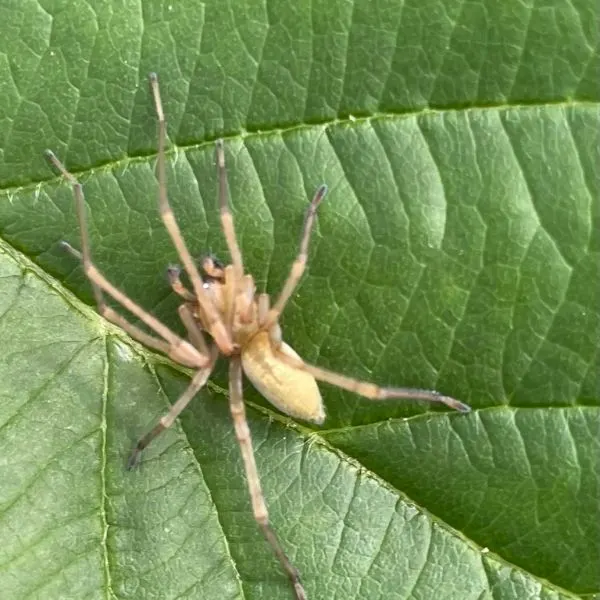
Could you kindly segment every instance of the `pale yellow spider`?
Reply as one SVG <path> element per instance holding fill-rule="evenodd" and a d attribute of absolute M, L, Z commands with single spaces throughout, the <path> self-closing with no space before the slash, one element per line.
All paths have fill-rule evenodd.
<path fill-rule="evenodd" d="M 81 261 L 92 286 L 99 313 L 145 345 L 166 354 L 177 363 L 196 370 L 187 389 L 150 432 L 139 439 L 128 461 L 129 469 L 139 462 L 141 451 L 157 436 L 171 425 L 209 378 L 219 353 L 229 358 L 229 405 L 244 464 L 254 517 L 290 580 L 297 600 L 305 600 L 307 596 L 297 570 L 289 560 L 270 525 L 258 474 L 242 394 L 242 370 L 262 394 L 281 411 L 293 417 L 319 424 L 326 418 L 316 379 L 320 380 L 372 399 L 409 398 L 440 402 L 466 413 L 471 409 L 457 400 L 434 391 L 417 389 L 380 387 L 372 383 L 360 381 L 305 363 L 283 339 L 278 319 L 300 280 L 305 268 L 310 237 L 317 209 L 328 189 L 323 184 L 316 192 L 306 214 L 299 251 L 281 293 L 272 308 L 267 294 L 256 294 L 253 276 L 244 273 L 241 253 L 237 242 L 232 215 L 229 207 L 223 143 L 218 140 L 216 147 L 221 222 L 232 263 L 224 267 L 210 256 L 202 261 L 203 279 L 185 244 L 167 198 L 165 163 L 166 124 L 156 74 L 150 74 L 150 84 L 158 119 L 158 191 L 160 214 L 193 287 L 191 291 L 185 288 L 179 278 L 179 268 L 169 268 L 169 277 L 172 289 L 184 299 L 178 313 L 188 333 L 188 340 L 183 339 L 113 286 L 92 263 L 86 224 L 84 198 L 81 184 L 66 169 L 51 151 L 47 151 L 48 160 L 72 183 L 81 236 L 81 253 L 63 241 L 64 247 Z M 107 294 L 149 327 L 157 335 L 151 335 L 129 322 L 105 303 L 103 293 Z M 204 333 L 211 337 L 210 343 L 205 340 Z"/>

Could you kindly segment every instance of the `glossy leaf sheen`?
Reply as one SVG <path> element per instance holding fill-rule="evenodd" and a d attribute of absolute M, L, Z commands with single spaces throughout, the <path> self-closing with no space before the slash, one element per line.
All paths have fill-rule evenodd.
<path fill-rule="evenodd" d="M 453 599 L 592 598 L 600 594 L 599 407 L 598 379 L 600 212 L 597 4 L 587 0 L 569 3 L 351 2 L 273 3 L 235 2 L 9 2 L 0 7 L 0 186 L 0 587 L 3 599 L 40 598 L 291 598 L 290 587 L 252 520 L 241 461 L 229 417 L 223 368 L 170 431 L 149 448 L 138 472 L 123 469 L 130 447 L 182 392 L 189 377 L 107 324 L 94 312 L 91 292 L 79 266 L 57 246 L 61 238 L 80 246 L 70 187 L 47 166 L 41 152 L 49 146 L 84 183 L 94 258 L 111 281 L 180 332 L 164 269 L 178 260 L 156 210 L 156 127 L 145 75 L 159 72 L 169 131 L 169 195 L 193 255 L 209 250 L 227 259 L 218 219 L 213 141 L 224 135 L 232 204 L 247 271 L 271 294 L 278 293 L 294 256 L 305 209 L 316 186 L 326 182 L 331 190 L 320 210 L 307 273 L 282 320 L 286 339 L 307 361 L 386 384 L 436 388 L 471 404 L 474 412 L 464 416 L 415 402 L 375 404 L 322 385 L 328 419 L 315 431 L 281 416 L 247 385 L 246 396 L 257 461 L 274 526 L 303 578 L 310 600 L 436 598 Z"/>

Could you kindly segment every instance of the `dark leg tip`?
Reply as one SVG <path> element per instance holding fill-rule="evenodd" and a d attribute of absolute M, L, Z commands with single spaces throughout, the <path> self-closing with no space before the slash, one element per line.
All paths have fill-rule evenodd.
<path fill-rule="evenodd" d="M 180 277 L 181 273 L 181 269 L 180 265 L 172 264 L 167 267 L 167 277 L 168 281 L 172 283 L 172 282 Z"/>
<path fill-rule="evenodd" d="M 468 413 L 472 411 L 470 406 L 459 401 L 451 397 L 445 396 L 440 396 L 440 399 L 448 406 L 462 413 Z"/>
<path fill-rule="evenodd" d="M 63 240 L 59 242 L 59 245 L 62 250 L 67 252 L 79 260 L 82 260 L 82 256 L 81 252 L 77 250 L 70 244 L 64 240 Z"/>
<path fill-rule="evenodd" d="M 156 72 L 150 72 L 148 76 L 151 83 L 156 83 L 158 80 L 158 76 Z"/>
<path fill-rule="evenodd" d="M 326 184 L 322 184 L 317 190 L 313 198 L 312 203 L 314 206 L 318 206 L 328 192 L 328 187 Z"/>
<path fill-rule="evenodd" d="M 134 470 L 139 466 L 141 458 L 141 451 L 136 447 L 132 452 L 128 459 L 126 467 L 128 471 Z"/>
<path fill-rule="evenodd" d="M 52 166 L 56 169 L 60 171 L 62 171 L 62 166 L 59 160 L 53 151 L 49 149 L 45 149 L 43 153 L 43 154 L 45 158 L 50 164 Z"/>
<path fill-rule="evenodd" d="M 224 176 L 225 164 L 225 159 L 224 142 L 222 138 L 220 138 L 215 141 L 215 149 L 217 165 L 222 178 Z"/>

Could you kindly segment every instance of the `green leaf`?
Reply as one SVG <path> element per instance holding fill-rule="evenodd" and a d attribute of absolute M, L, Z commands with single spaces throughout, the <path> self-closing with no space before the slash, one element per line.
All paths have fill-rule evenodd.
<path fill-rule="evenodd" d="M 307 272 L 282 321 L 286 339 L 308 361 L 382 384 L 433 387 L 471 404 L 473 412 L 466 416 L 416 402 L 374 403 L 322 385 L 328 420 L 314 430 L 279 414 L 248 385 L 245 392 L 257 461 L 273 524 L 313 600 L 339 598 L 556 599 L 599 596 L 600 524 L 599 502 L 600 178 L 597 3 L 433 2 L 200 3 L 20 2 L 9 0 L 0 9 L 0 299 L 0 584 L 3 598 L 292 598 L 292 591 L 252 518 L 244 474 L 227 407 L 226 381 L 222 367 L 174 427 L 149 447 L 137 472 L 124 470 L 128 452 L 185 388 L 189 375 L 130 340 L 95 314 L 90 287 L 75 260 L 60 250 L 60 239 L 80 246 L 70 186 L 44 162 L 42 151 L 50 147 L 83 182 L 95 262 L 116 285 L 179 332 L 175 298 L 165 280 L 165 268 L 178 259 L 156 208 L 156 120 L 146 80 L 148 71 L 159 72 L 170 140 L 168 163 L 170 200 L 192 253 L 227 256 L 217 214 L 214 139 L 225 137 L 231 199 L 246 268 L 272 296 L 279 291 L 295 255 L 307 200 L 323 181 L 331 190 L 319 213 Z"/>

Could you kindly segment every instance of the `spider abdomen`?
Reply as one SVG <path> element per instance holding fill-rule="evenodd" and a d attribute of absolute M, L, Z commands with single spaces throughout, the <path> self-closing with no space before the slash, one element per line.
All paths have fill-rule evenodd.
<path fill-rule="evenodd" d="M 312 375 L 301 369 L 296 368 L 278 358 L 273 348 L 268 332 L 259 332 L 251 340 L 242 350 L 241 355 L 243 370 L 254 386 L 267 400 L 284 413 L 299 419 L 320 424 L 324 421 L 325 415 L 322 399 L 316 381 Z M 300 361 L 302 360 L 290 346 L 282 342 L 280 351 Z"/>

